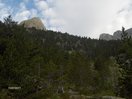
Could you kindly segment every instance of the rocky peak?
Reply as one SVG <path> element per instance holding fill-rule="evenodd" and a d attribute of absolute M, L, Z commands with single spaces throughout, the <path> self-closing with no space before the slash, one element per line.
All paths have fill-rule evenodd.
<path fill-rule="evenodd" d="M 104 33 L 100 35 L 99 39 L 106 40 L 112 40 L 113 38 L 113 36 L 109 34 L 105 33 Z"/>
<path fill-rule="evenodd" d="M 40 18 L 36 17 L 26 20 L 22 21 L 20 24 L 20 25 L 24 25 L 24 27 L 29 28 L 33 28 L 34 26 L 34 28 L 42 30 L 46 30 L 46 29 Z"/>
<path fill-rule="evenodd" d="M 132 37 L 132 28 L 129 29 L 125 31 L 128 33 L 128 36 Z"/>
<path fill-rule="evenodd" d="M 118 40 L 119 39 L 120 40 L 121 39 L 122 31 L 118 30 L 117 31 L 113 33 L 113 35 L 108 34 L 104 34 L 104 33 L 100 35 L 99 39 L 108 40 Z M 127 32 L 129 37 L 132 37 L 132 28 L 129 29 L 124 32 Z"/>
<path fill-rule="evenodd" d="M 118 30 L 115 32 L 114 31 L 113 38 L 115 40 L 121 39 L 121 37 L 122 31 Z"/>

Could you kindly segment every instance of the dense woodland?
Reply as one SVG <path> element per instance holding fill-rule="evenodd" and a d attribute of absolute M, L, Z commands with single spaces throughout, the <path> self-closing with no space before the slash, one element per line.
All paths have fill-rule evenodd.
<path fill-rule="evenodd" d="M 126 98 L 131 99 L 132 87 L 132 54 L 132 43 L 131 39 L 127 37 L 127 33 L 123 33 L 121 41 L 116 40 L 108 41 L 93 39 L 85 37 L 81 37 L 70 35 L 67 33 L 56 32 L 48 30 L 47 31 L 41 30 L 37 30 L 34 28 L 27 29 L 22 26 L 17 25 L 17 23 L 13 21 L 10 16 L 6 18 L 5 17 L 4 22 L 0 22 L 0 99 L 45 99 L 49 97 L 52 99 L 62 99 L 57 97 L 59 96 L 66 97 L 70 94 L 69 89 L 79 94 L 100 96 L 105 95 L 121 96 Z M 10 90 L 9 87 L 22 87 L 18 90 Z"/>

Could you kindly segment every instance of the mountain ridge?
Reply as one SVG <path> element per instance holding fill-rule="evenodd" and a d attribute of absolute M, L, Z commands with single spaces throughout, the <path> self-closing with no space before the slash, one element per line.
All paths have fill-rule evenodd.
<path fill-rule="evenodd" d="M 122 31 L 118 30 L 114 32 L 113 35 L 107 34 L 109 33 L 104 33 L 100 34 L 99 39 L 104 40 L 108 40 L 106 41 L 113 40 L 120 40 L 121 39 Z M 132 28 L 127 29 L 125 32 L 127 32 L 129 37 L 132 37 Z"/>

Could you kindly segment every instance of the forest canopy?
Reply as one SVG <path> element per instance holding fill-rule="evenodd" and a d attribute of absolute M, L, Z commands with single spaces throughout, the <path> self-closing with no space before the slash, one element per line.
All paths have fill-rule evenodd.
<path fill-rule="evenodd" d="M 12 20 L 11 15 L 10 17 L 5 18 L 4 22 L 0 22 L 0 97 L 3 99 L 7 99 L 11 97 L 15 99 L 44 99 L 50 97 L 52 97 L 57 94 L 63 93 L 67 93 L 71 90 L 80 93 L 78 94 L 91 95 L 115 95 L 119 94 L 117 84 L 118 86 L 118 79 L 121 75 L 120 71 L 119 73 L 121 62 L 119 65 L 117 62 L 117 57 L 123 50 L 130 59 L 132 54 L 131 48 L 128 43 L 124 48 L 128 47 L 128 50 L 122 49 L 119 47 L 122 45 L 122 41 L 117 40 L 113 40 L 109 41 L 93 39 L 85 37 L 74 36 L 67 33 L 64 33 L 47 30 L 38 30 L 34 28 L 29 29 L 22 26 L 17 25 L 17 22 Z M 9 87 L 20 87 L 20 90 L 9 90 Z"/>

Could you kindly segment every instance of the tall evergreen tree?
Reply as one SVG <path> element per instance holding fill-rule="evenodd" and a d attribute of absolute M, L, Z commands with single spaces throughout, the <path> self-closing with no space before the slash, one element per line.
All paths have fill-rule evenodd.
<path fill-rule="evenodd" d="M 118 93 L 119 95 L 128 99 L 132 99 L 132 52 L 131 54 L 132 50 L 132 40 L 130 39 L 129 39 L 124 27 L 122 29 L 122 46 L 120 50 L 120 52 L 118 56 L 117 61 L 119 63 L 120 67 L 121 77 L 119 79 L 118 89 Z"/>

